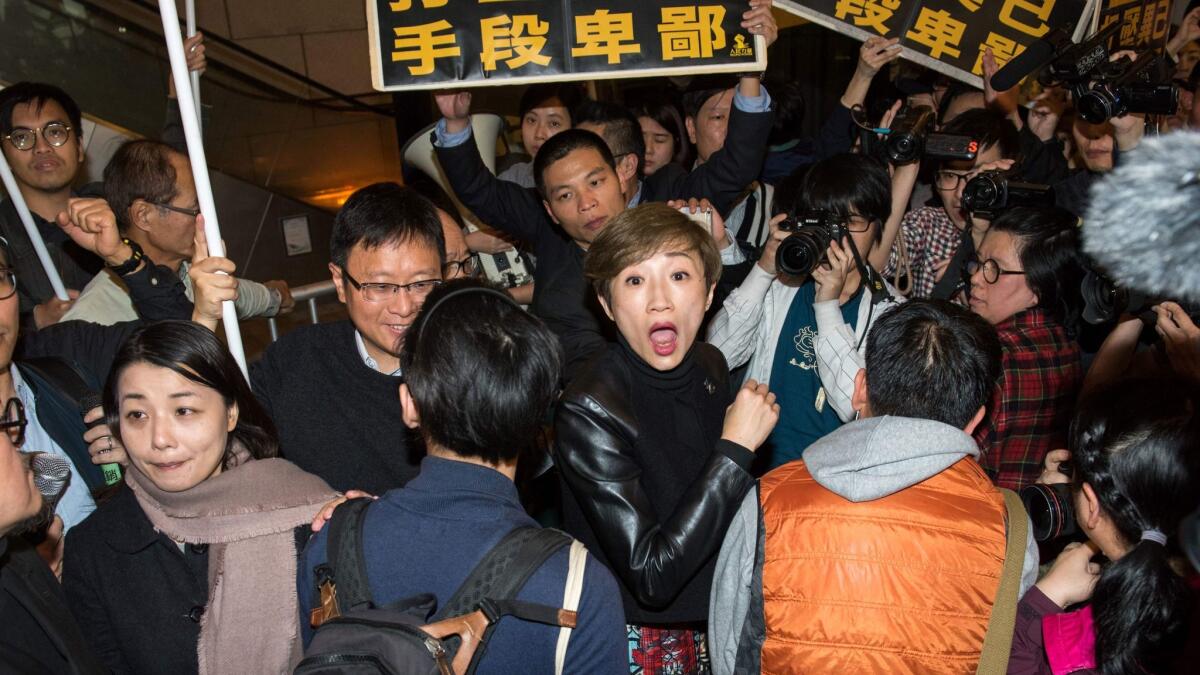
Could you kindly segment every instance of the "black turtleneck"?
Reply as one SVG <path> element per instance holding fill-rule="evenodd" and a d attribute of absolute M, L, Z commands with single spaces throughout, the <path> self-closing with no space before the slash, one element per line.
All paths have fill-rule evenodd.
<path fill-rule="evenodd" d="M 614 436 L 591 439 L 603 449 L 588 448 L 589 439 L 566 433 L 561 440 L 576 446 L 562 449 L 573 484 L 563 491 L 565 528 L 615 571 L 621 583 L 627 622 L 642 625 L 697 624 L 706 621 L 715 559 L 729 521 L 752 481 L 747 469 L 755 456 L 745 448 L 720 438 L 726 410 L 732 401 L 724 359 L 712 346 L 697 342 L 677 367 L 669 371 L 658 371 L 641 359 L 623 339 L 609 347 L 565 393 L 564 424 L 572 428 L 571 412 L 582 409 L 571 405 L 587 396 L 617 422 Z M 629 561 L 609 560 L 612 543 L 607 536 L 597 537 L 591 525 L 599 517 L 609 521 L 598 527 L 629 528 L 627 510 L 593 513 L 590 520 L 579 505 L 586 501 L 607 503 L 609 496 L 590 492 L 573 467 L 584 466 L 590 461 L 604 464 L 595 473 L 634 471 L 655 523 L 640 523 L 636 529 L 659 534 L 669 540 L 657 558 L 685 557 L 684 566 L 697 565 L 699 570 L 683 583 L 677 595 L 664 606 L 652 608 L 638 602 L 628 583 L 639 574 L 629 571 Z M 719 490 L 706 483 L 716 472 L 737 477 Z M 610 457 L 630 465 L 612 469 Z M 619 457 L 607 453 L 613 443 L 620 448 Z M 680 518 L 680 514 L 695 511 L 695 518 Z M 706 508 L 694 505 L 702 501 L 714 504 Z M 598 480 L 602 486 L 611 476 L 602 476 Z M 696 528 L 690 520 L 707 524 Z M 714 465 L 713 454 L 723 455 Z M 713 499 L 712 492 L 727 493 Z M 700 513 L 713 513 L 711 521 Z"/>

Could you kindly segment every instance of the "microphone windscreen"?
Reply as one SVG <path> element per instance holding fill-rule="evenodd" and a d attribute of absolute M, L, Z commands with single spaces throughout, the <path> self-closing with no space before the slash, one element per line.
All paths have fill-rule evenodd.
<path fill-rule="evenodd" d="M 68 460 L 60 456 L 42 452 L 32 454 L 30 466 L 33 473 L 35 486 L 45 499 L 49 501 L 56 501 L 62 494 L 70 478 L 70 465 Z"/>
<path fill-rule="evenodd" d="M 1144 138 L 1135 149 L 1121 155 L 1119 165 L 1092 185 L 1089 205 L 1083 228 L 1084 250 L 1098 262 L 1118 285 L 1161 297 L 1200 299 L 1200 216 L 1200 131 L 1180 131 L 1153 138 Z"/>
<path fill-rule="evenodd" d="M 1043 40 L 1034 40 L 1027 48 L 1008 62 L 996 72 L 992 79 L 993 90 L 999 91 L 1005 91 L 1014 87 L 1027 76 L 1051 61 L 1054 56 L 1054 47 L 1049 43 Z"/>

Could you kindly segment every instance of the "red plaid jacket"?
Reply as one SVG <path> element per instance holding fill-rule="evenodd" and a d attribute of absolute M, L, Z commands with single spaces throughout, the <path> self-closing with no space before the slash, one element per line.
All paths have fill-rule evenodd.
<path fill-rule="evenodd" d="M 998 486 L 1015 490 L 1037 480 L 1045 454 L 1050 450 L 1064 447 L 1069 423 L 1083 376 L 1080 348 L 1062 326 L 1041 309 L 1035 308 L 1018 314 L 996 328 L 1004 349 L 1002 375 L 984 419 L 974 434 L 982 452 L 980 464 Z"/>

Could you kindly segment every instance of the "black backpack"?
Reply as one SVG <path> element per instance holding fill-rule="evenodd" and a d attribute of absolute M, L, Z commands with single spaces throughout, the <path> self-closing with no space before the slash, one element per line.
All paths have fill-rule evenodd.
<path fill-rule="evenodd" d="M 576 612 L 513 599 L 529 578 L 555 552 L 574 541 L 567 534 L 549 528 L 521 527 L 508 534 L 481 560 L 444 606 L 430 616 L 436 601 L 432 593 L 405 598 L 385 607 L 376 607 L 371 599 L 363 551 L 363 524 L 371 499 L 361 498 L 348 501 L 338 507 L 327 525 L 330 529 L 327 547 L 329 562 L 315 568 L 318 607 L 311 608 L 312 625 L 318 629 L 296 670 L 295 675 L 344 675 L 396 673 L 428 673 L 432 675 L 461 675 L 475 671 L 496 623 L 504 615 L 549 625 L 574 628 Z"/>

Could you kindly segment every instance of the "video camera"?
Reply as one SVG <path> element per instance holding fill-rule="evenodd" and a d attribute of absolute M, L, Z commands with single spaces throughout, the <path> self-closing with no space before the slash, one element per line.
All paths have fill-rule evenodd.
<path fill-rule="evenodd" d="M 1127 314 L 1139 317 L 1146 325 L 1153 326 L 1158 319 L 1152 310 L 1153 306 L 1167 299 L 1155 298 L 1136 290 L 1120 286 L 1100 271 L 1091 270 L 1086 273 L 1081 284 L 1081 293 L 1084 304 L 1082 318 L 1090 324 L 1102 324 L 1110 322 L 1123 314 Z M 1200 307 L 1193 303 L 1181 303 L 1180 304 L 1189 317 L 1200 317 Z"/>
<path fill-rule="evenodd" d="M 1159 58 L 1150 52 L 1143 52 L 1133 60 L 1123 57 L 1115 61 L 1109 61 L 1108 39 L 1120 25 L 1113 24 L 1082 43 L 1077 44 L 1069 43 L 1056 45 L 1056 57 L 1039 73 L 1038 80 L 1043 86 L 1062 85 L 1070 89 L 1081 117 L 1090 123 L 1101 124 L 1112 118 L 1129 113 L 1173 114 L 1178 106 L 1178 90 L 1167 78 Z"/>
<path fill-rule="evenodd" d="M 883 145 L 888 161 L 896 165 L 909 164 L 920 160 L 922 156 L 945 160 L 974 160 L 978 151 L 978 141 L 967 136 L 933 132 L 936 117 L 930 106 L 913 106 L 902 109 L 892 123 Z"/>
<path fill-rule="evenodd" d="M 1004 209 L 1017 206 L 1054 206 L 1054 189 L 1048 185 L 1029 183 L 1016 180 L 1016 174 L 1012 171 L 1000 171 L 994 170 L 983 172 L 970 179 L 963 188 L 961 203 L 964 210 L 981 217 L 991 219 L 998 215 Z"/>

